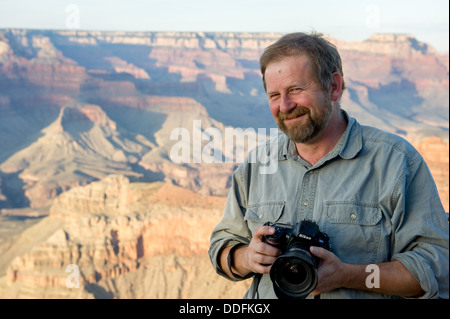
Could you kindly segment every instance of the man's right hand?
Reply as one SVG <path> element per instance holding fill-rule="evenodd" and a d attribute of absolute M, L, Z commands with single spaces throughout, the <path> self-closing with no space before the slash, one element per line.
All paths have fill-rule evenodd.
<path fill-rule="evenodd" d="M 255 229 L 253 236 L 249 245 L 243 245 L 235 250 L 233 258 L 233 272 L 241 276 L 244 276 L 252 272 L 255 273 L 266 274 L 270 272 L 271 266 L 277 257 L 281 254 L 280 250 L 264 242 L 264 235 L 272 235 L 274 232 L 274 228 L 269 226 L 261 226 Z M 222 269 L 226 272 L 229 277 L 233 278 L 232 274 L 229 271 L 227 263 L 228 254 L 231 248 L 232 247 L 228 247 L 223 249 L 220 260 Z"/>

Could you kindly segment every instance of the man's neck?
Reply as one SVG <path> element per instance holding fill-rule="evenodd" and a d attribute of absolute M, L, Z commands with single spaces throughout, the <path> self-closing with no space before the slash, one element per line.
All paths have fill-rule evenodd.
<path fill-rule="evenodd" d="M 305 143 L 296 143 L 296 148 L 299 155 L 302 159 L 306 161 L 313 166 L 322 158 L 332 150 L 335 146 L 344 132 L 347 126 L 347 120 L 340 110 L 336 110 L 334 114 L 326 128 L 317 136 L 309 142 Z"/>

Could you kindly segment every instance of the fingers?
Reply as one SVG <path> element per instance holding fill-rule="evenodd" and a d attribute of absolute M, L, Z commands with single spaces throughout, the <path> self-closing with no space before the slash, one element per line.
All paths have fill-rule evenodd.
<path fill-rule="evenodd" d="M 274 232 L 275 231 L 273 227 L 269 226 L 261 226 L 256 228 L 253 237 L 253 239 L 260 241 L 263 241 L 263 237 L 266 235 L 272 235 Z"/>
<path fill-rule="evenodd" d="M 249 255 L 248 259 L 249 261 L 249 265 L 253 270 L 254 272 L 259 273 L 265 274 L 270 272 L 271 266 L 280 253 L 278 249 L 267 244 L 261 242 L 249 245 Z"/>
<path fill-rule="evenodd" d="M 321 247 L 316 247 L 312 246 L 314 247 L 310 247 L 310 252 L 321 260 L 317 269 L 318 273 L 318 282 L 316 287 L 312 294 L 315 295 L 328 292 L 337 288 L 343 287 L 344 283 L 343 280 L 345 277 L 346 270 L 345 265 L 334 253 L 325 249 Z"/>
<path fill-rule="evenodd" d="M 329 256 L 330 252 L 327 250 L 321 247 L 313 246 L 310 247 L 310 252 L 317 257 L 321 259 L 326 259 L 327 256 Z"/>
<path fill-rule="evenodd" d="M 270 235 L 274 233 L 274 229 L 269 226 L 262 226 L 257 228 L 256 228 L 252 239 L 248 248 L 248 259 L 249 267 L 256 273 L 260 273 L 265 274 L 270 272 L 270 268 L 272 264 L 279 255 L 280 254 L 280 250 L 265 243 L 264 242 L 264 235 Z"/>
<path fill-rule="evenodd" d="M 252 269 L 254 273 L 265 274 L 266 274 L 270 273 L 270 269 L 272 264 L 275 259 L 275 258 L 269 263 L 271 264 L 266 263 L 264 264 L 253 261 L 250 263 L 251 269 Z M 268 263 L 268 260 L 267 261 Z"/>
<path fill-rule="evenodd" d="M 334 253 L 324 248 L 315 246 L 311 246 L 310 248 L 310 252 L 321 260 L 321 263 L 327 263 L 334 262 L 338 262 L 339 260 Z"/>

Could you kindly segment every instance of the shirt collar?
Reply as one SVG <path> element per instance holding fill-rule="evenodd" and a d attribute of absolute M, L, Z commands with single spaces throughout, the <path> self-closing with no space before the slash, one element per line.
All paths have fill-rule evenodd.
<path fill-rule="evenodd" d="M 351 159 L 355 157 L 359 153 L 363 146 L 362 141 L 362 130 L 360 125 L 355 118 L 351 117 L 343 110 L 341 111 L 347 119 L 348 123 L 347 129 L 344 132 L 340 140 L 336 146 L 338 146 L 341 141 L 343 142 L 338 154 L 345 159 Z"/>
<path fill-rule="evenodd" d="M 328 160 L 338 155 L 344 159 L 352 159 L 357 155 L 362 148 L 362 130 L 360 125 L 355 118 L 349 116 L 345 110 L 340 110 L 347 119 L 348 124 L 346 129 L 333 150 L 324 157 L 323 160 Z M 285 134 L 280 134 L 278 141 L 278 160 L 286 160 L 290 158 L 296 159 L 298 155 L 293 141 L 288 138 Z"/>

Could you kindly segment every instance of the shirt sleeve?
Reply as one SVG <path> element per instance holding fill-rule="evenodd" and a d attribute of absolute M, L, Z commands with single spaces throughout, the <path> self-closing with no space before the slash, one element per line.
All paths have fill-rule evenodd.
<path fill-rule="evenodd" d="M 228 279 L 233 280 L 226 275 L 221 268 L 218 258 L 220 257 L 220 253 L 223 248 L 240 243 L 249 244 L 252 236 L 244 219 L 246 208 L 246 190 L 244 186 L 244 164 L 241 164 L 232 176 L 232 183 L 226 203 L 224 215 L 221 220 L 213 230 L 211 236 L 209 252 L 209 256 L 213 266 L 218 274 L 223 276 Z"/>
<path fill-rule="evenodd" d="M 449 225 L 435 183 L 425 162 L 420 156 L 407 168 L 397 180 L 396 201 L 392 218 L 392 223 L 395 233 L 395 239 L 392 245 L 392 260 L 398 260 L 405 266 L 418 281 L 425 292 L 421 298 L 449 298 Z"/>

